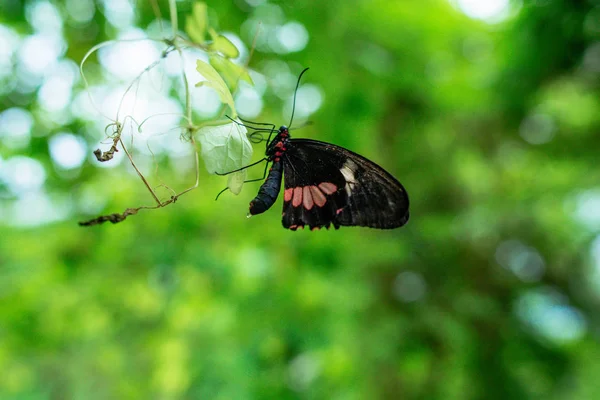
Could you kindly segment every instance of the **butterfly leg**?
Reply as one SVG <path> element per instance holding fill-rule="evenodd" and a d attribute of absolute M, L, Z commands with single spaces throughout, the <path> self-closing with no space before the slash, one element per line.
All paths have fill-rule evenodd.
<path fill-rule="evenodd" d="M 219 176 L 225 176 L 235 172 L 238 172 L 256 165 L 264 161 L 268 161 L 268 158 L 265 157 L 265 158 L 251 164 L 238 169 L 230 171 L 225 173 L 221 173 L 215 172 L 214 173 Z"/>

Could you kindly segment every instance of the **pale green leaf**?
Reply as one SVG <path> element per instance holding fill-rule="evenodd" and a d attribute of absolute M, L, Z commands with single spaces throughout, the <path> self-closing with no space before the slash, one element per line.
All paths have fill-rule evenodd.
<path fill-rule="evenodd" d="M 197 43 L 204 44 L 207 30 L 207 7 L 205 3 L 201 2 L 196 2 L 193 7 L 192 14 L 187 17 L 185 27 L 186 31 L 192 40 Z"/>
<path fill-rule="evenodd" d="M 213 43 L 209 45 L 210 50 L 217 51 L 224 55 L 225 57 L 232 58 L 237 58 L 239 55 L 239 51 L 235 45 L 228 39 L 224 36 L 218 35 L 213 39 Z"/>
<path fill-rule="evenodd" d="M 219 35 L 214 29 L 209 27 L 208 30 L 208 31 L 210 35 L 212 40 L 215 41 L 216 39 Z"/>
<path fill-rule="evenodd" d="M 197 60 L 197 71 L 207 80 L 199 82 L 195 85 L 196 87 L 203 86 L 207 86 L 216 90 L 222 102 L 228 105 L 232 112 L 232 116 L 234 119 L 237 115 L 232 94 L 224 80 L 212 66 L 200 60 Z"/>
<path fill-rule="evenodd" d="M 254 86 L 254 84 L 249 74 L 248 70 L 244 67 L 236 64 L 232 61 L 217 54 L 212 54 L 209 59 L 210 63 L 224 80 L 231 91 L 234 91 L 237 87 L 239 80 L 243 80 Z"/>
<path fill-rule="evenodd" d="M 238 195 L 241 191 L 246 177 L 246 170 L 242 170 L 228 175 L 228 182 L 227 186 L 234 195 Z"/>
<path fill-rule="evenodd" d="M 224 125 L 205 127 L 199 130 L 199 139 L 201 146 L 201 154 L 203 158 L 207 169 L 209 173 L 227 173 L 233 171 L 249 164 L 252 157 L 253 148 L 247 137 L 247 130 L 245 127 L 232 122 Z M 230 179 L 230 182 L 235 181 L 240 177 Z M 233 182 L 234 187 L 240 183 Z"/>

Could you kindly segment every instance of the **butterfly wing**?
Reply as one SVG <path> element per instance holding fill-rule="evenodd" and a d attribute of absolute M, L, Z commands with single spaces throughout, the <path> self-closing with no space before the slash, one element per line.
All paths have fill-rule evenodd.
<path fill-rule="evenodd" d="M 306 139 L 291 139 L 287 150 L 284 155 L 284 187 L 283 226 L 293 230 L 306 226 L 316 229 L 333 224 L 336 229 L 340 226 L 362 226 L 383 229 L 391 229 L 405 225 L 409 217 L 409 200 L 405 189 L 397 180 L 381 167 L 369 160 L 344 148 L 328 143 Z"/>

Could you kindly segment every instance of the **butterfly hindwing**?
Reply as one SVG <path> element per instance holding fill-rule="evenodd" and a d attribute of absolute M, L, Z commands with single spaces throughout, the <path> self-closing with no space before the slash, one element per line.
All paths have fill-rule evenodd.
<path fill-rule="evenodd" d="M 378 165 L 355 153 L 335 145 L 308 139 L 292 139 L 284 157 L 284 192 L 283 227 L 293 229 L 308 226 L 313 229 L 333 224 L 336 229 L 340 226 L 363 226 L 384 229 L 396 228 L 405 224 L 408 220 L 408 197 L 405 190 L 399 182 Z"/>

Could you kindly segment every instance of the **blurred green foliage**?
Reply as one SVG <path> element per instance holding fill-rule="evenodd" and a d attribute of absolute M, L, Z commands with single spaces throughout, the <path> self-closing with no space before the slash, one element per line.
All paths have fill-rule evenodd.
<path fill-rule="evenodd" d="M 32 137 L 22 147 L 5 130 L 0 137 L 0 239 L 0 398 L 7 399 L 459 399 L 600 399 L 599 325 L 600 275 L 598 137 L 600 130 L 600 2 L 592 0 L 554 0 L 513 2 L 513 11 L 503 22 L 489 23 L 467 17 L 448 1 L 241 1 L 208 3 L 208 19 L 221 32 L 234 32 L 251 48 L 253 36 L 248 21 L 263 22 L 249 67 L 267 77 L 260 120 L 287 124 L 286 107 L 271 87 L 282 70 L 293 77 L 307 65 L 306 83 L 318 85 L 323 95 L 322 107 L 310 118 L 313 124 L 292 134 L 337 143 L 369 157 L 393 173 L 405 185 L 411 198 L 411 221 L 402 229 L 389 231 L 349 228 L 326 232 L 289 232 L 281 229 L 279 206 L 262 215 L 246 220 L 247 205 L 258 186 L 247 185 L 239 196 L 225 195 L 216 203 L 214 197 L 227 181 L 201 171 L 200 187 L 164 209 L 142 212 L 119 224 L 82 229 L 75 222 L 97 212 L 115 212 L 151 201 L 147 192 L 130 167 L 100 168 L 90 157 L 74 172 L 59 168 L 48 150 L 52 135 L 68 129 L 86 142 L 90 154 L 102 137 L 90 135 L 91 121 L 77 117 L 64 125 L 52 120 L 40 105 L 39 86 L 27 87 L 19 77 L 17 55 L 13 55 L 1 81 L 0 112 L 19 106 L 33 115 Z M 113 19 L 127 14 L 110 1 L 93 2 L 93 17 L 81 22 L 78 1 L 50 1 L 64 20 L 65 57 L 78 63 L 93 45 L 123 33 Z M 44 167 L 45 179 L 37 192 L 11 192 L 6 176 L 15 157 L 35 159 Z M 24 36 L 42 34 L 28 13 L 36 2 L 12 0 L 0 2 L 0 24 Z M 310 35 L 307 46 L 297 53 L 268 50 L 269 27 L 299 21 Z M 153 181 L 184 189 L 193 182 L 193 170 L 181 167 L 178 159 L 158 154 L 159 175 L 147 168 Z M 18 224 L 15 215 L 41 212 L 30 198 L 44 194 L 52 203 L 38 223 Z M 145 29 L 157 16 L 153 2 L 138 2 L 133 9 L 135 25 Z M 94 58 L 88 67 L 93 80 L 111 79 Z M 193 2 L 177 2 L 180 22 L 192 13 Z M 168 3 L 158 2 L 161 15 L 168 20 Z"/>

